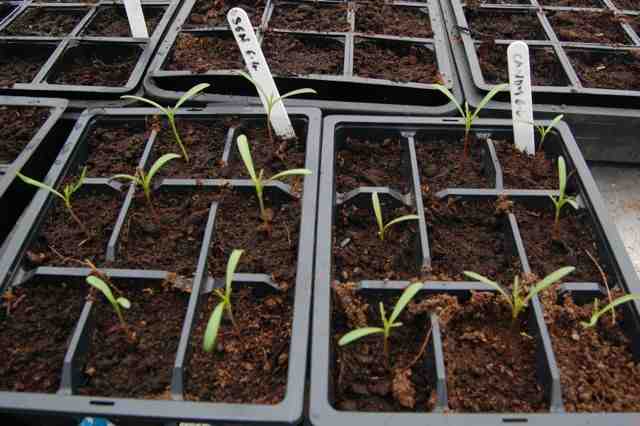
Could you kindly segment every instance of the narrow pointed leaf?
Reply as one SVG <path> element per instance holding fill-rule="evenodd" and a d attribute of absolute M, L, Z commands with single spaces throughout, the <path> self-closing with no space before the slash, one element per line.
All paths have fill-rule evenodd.
<path fill-rule="evenodd" d="M 152 181 L 154 176 L 166 163 L 170 161 L 181 157 L 182 156 L 174 153 L 169 153 L 161 156 L 151 167 L 149 171 L 146 176 L 147 185 Z"/>
<path fill-rule="evenodd" d="M 417 215 L 413 214 L 409 215 L 407 215 L 396 218 L 391 221 L 384 226 L 384 233 L 391 226 L 398 223 L 411 220 L 418 220 L 419 218 Z"/>
<path fill-rule="evenodd" d="M 562 198 L 564 195 L 566 187 L 566 165 L 563 157 L 559 156 L 557 162 L 558 160 L 559 186 L 560 197 Z"/>
<path fill-rule="evenodd" d="M 210 86 L 210 84 L 206 83 L 202 83 L 193 87 L 186 92 L 177 102 L 174 107 L 174 111 L 181 107 L 185 102 Z"/>
<path fill-rule="evenodd" d="M 612 302 L 607 305 L 600 310 L 598 310 L 597 306 L 597 302 L 594 306 L 594 312 L 589 322 L 587 323 L 583 322 L 584 327 L 593 327 L 597 322 L 601 316 L 614 309 L 618 306 L 625 303 L 629 302 L 633 300 L 640 300 L 640 295 L 636 294 L 629 294 L 616 299 Z"/>
<path fill-rule="evenodd" d="M 547 127 L 545 133 L 547 133 L 551 130 L 563 119 L 564 115 L 562 114 L 560 114 L 555 117 Z"/>
<path fill-rule="evenodd" d="M 395 306 L 388 321 L 392 324 L 396 322 L 395 321 L 407 305 L 420 290 L 422 289 L 423 285 L 422 283 L 413 283 L 405 289 Z"/>
<path fill-rule="evenodd" d="M 153 106 L 163 112 L 164 114 L 169 115 L 169 114 L 168 110 L 157 103 L 151 100 L 142 97 L 130 95 L 125 95 L 120 97 L 122 98 L 120 99 L 131 99 L 146 103 Z"/>
<path fill-rule="evenodd" d="M 54 188 L 43 183 L 26 176 L 19 172 L 15 174 L 24 182 L 28 184 L 32 185 L 50 192 L 64 200 L 65 197 L 58 191 L 54 189 Z"/>
<path fill-rule="evenodd" d="M 136 184 L 141 184 L 140 179 L 136 176 L 125 174 L 117 174 L 108 179 L 110 180 L 127 180 L 132 182 Z"/>
<path fill-rule="evenodd" d="M 253 163 L 250 150 L 249 148 L 248 141 L 245 135 L 240 135 L 237 139 L 237 145 L 242 159 L 251 177 L 254 182 L 258 180 L 256 174 Z"/>
<path fill-rule="evenodd" d="M 108 285 L 102 280 L 95 276 L 91 275 L 86 277 L 86 282 L 93 287 L 99 290 L 108 300 L 112 305 L 117 305 L 118 303 Z"/>
<path fill-rule="evenodd" d="M 493 88 L 480 102 L 477 107 L 471 119 L 472 122 L 477 118 L 480 112 L 493 97 L 501 91 L 509 87 L 509 83 L 503 83 L 505 84 L 498 85 Z"/>
<path fill-rule="evenodd" d="M 131 304 L 129 300 L 123 297 L 119 297 L 116 301 L 119 305 L 125 309 L 129 309 L 131 306 Z"/>
<path fill-rule="evenodd" d="M 289 170 L 278 173 L 270 178 L 269 181 L 281 180 L 282 178 L 290 176 L 299 175 L 310 175 L 312 174 L 311 170 L 307 169 L 292 169 L 290 170 Z"/>
<path fill-rule="evenodd" d="M 272 102 L 272 104 L 276 104 L 278 102 L 290 97 L 298 95 L 307 94 L 318 94 L 316 93 L 318 92 L 313 89 L 309 88 L 302 88 L 300 89 L 294 90 L 287 93 L 279 97 L 275 98 Z"/>
<path fill-rule="evenodd" d="M 379 232 L 384 233 L 384 229 L 385 229 L 382 216 L 381 207 L 378 194 L 377 192 L 373 192 L 371 196 L 372 198 L 372 204 L 377 223 L 378 224 Z"/>
<path fill-rule="evenodd" d="M 438 84 L 434 84 L 433 87 L 441 92 L 451 101 L 452 101 L 460 113 L 463 119 L 466 115 L 461 106 L 457 101 L 454 96 L 449 90 L 449 89 L 442 85 Z"/>
<path fill-rule="evenodd" d="M 576 199 L 572 197 L 568 197 L 564 200 L 569 204 L 576 210 L 577 210 L 580 208 Z"/>
<path fill-rule="evenodd" d="M 230 293 L 234 274 L 240 259 L 244 251 L 242 250 L 234 249 L 231 254 L 228 261 L 226 270 L 225 281 L 226 295 L 228 296 Z"/>
<path fill-rule="evenodd" d="M 555 271 L 548 275 L 540 281 L 532 288 L 530 289 L 529 293 L 524 300 L 525 306 L 531 298 L 545 289 L 554 284 L 566 276 L 572 273 L 576 268 L 572 266 L 568 266 L 559 269 Z"/>
<path fill-rule="evenodd" d="M 264 98 L 264 99 L 269 101 L 270 104 L 272 100 L 271 97 L 266 94 L 261 86 L 247 73 L 243 71 L 238 71 L 239 76 L 240 75 L 249 81 Z"/>
<path fill-rule="evenodd" d="M 464 275 L 477 281 L 479 281 L 490 286 L 494 288 L 498 291 L 508 300 L 510 305 L 513 305 L 512 297 L 509 294 L 501 285 L 494 281 L 490 280 L 490 279 L 479 274 L 471 271 L 463 271 Z"/>
<path fill-rule="evenodd" d="M 366 336 L 373 334 L 384 333 L 384 329 L 379 327 L 365 327 L 363 328 L 355 329 L 346 334 L 339 340 L 338 345 L 343 346 L 349 344 Z"/>
<path fill-rule="evenodd" d="M 212 313 L 207 325 L 204 335 L 203 344 L 203 350 L 206 352 L 211 352 L 214 347 L 220 325 L 222 320 L 223 310 L 225 306 L 224 302 L 220 302 L 216 307 Z"/>

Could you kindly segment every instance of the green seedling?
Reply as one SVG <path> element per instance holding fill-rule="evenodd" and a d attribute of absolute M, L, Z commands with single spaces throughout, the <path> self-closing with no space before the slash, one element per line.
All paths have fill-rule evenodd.
<path fill-rule="evenodd" d="M 152 188 L 151 184 L 155 175 L 164 165 L 170 161 L 181 157 L 179 154 L 172 153 L 162 155 L 151 167 L 146 174 L 142 168 L 137 168 L 135 175 L 122 174 L 118 174 L 111 177 L 111 180 L 115 180 L 119 179 L 128 180 L 142 187 L 146 200 L 156 221 L 159 221 L 159 217 L 154 207 L 151 196 Z"/>
<path fill-rule="evenodd" d="M 225 309 L 235 329 L 237 329 L 233 314 L 231 299 L 232 285 L 234 274 L 240 259 L 244 251 L 236 249 L 232 251 L 227 264 L 225 279 L 225 288 L 224 292 L 219 288 L 215 290 L 215 293 L 221 300 L 212 313 L 207 325 L 204 335 L 203 348 L 204 352 L 210 352 L 213 350 L 222 318 Z"/>
<path fill-rule="evenodd" d="M 23 182 L 45 190 L 58 197 L 63 201 L 66 208 L 73 220 L 77 223 L 88 238 L 90 238 L 90 234 L 84 224 L 76 214 L 73 209 L 72 202 L 72 197 L 81 187 L 84 183 L 86 176 L 87 168 L 84 167 L 77 181 L 68 183 L 63 187 L 62 192 L 60 192 L 50 186 L 26 176 L 18 172 L 17 175 Z"/>
<path fill-rule="evenodd" d="M 142 97 L 130 95 L 121 96 L 122 99 L 131 99 L 146 103 L 156 108 L 167 117 L 174 134 L 175 139 L 178 144 L 187 163 L 191 162 L 189 156 L 180 136 L 176 125 L 175 116 L 179 108 L 186 102 L 210 86 L 208 83 L 201 83 L 188 90 L 176 103 L 173 107 L 164 107 L 149 99 Z"/>
<path fill-rule="evenodd" d="M 281 180 L 286 177 L 297 175 L 310 175 L 312 172 L 308 169 L 293 169 L 281 172 L 269 178 L 264 178 L 264 169 L 260 170 L 259 174 L 256 174 L 250 150 L 247 139 L 245 135 L 240 135 L 237 139 L 237 145 L 242 159 L 254 185 L 259 203 L 260 210 L 262 219 L 266 222 L 270 222 L 265 209 L 263 195 L 264 186 L 268 183 L 278 180 Z"/>
<path fill-rule="evenodd" d="M 543 144 L 546 137 L 553 129 L 563 118 L 563 113 L 555 117 L 547 127 L 540 125 L 535 125 L 535 127 L 538 132 L 540 137 L 540 141 L 538 149 L 542 151 Z"/>
<path fill-rule="evenodd" d="M 417 220 L 420 218 L 414 214 L 406 215 L 396 218 L 392 220 L 386 224 L 384 224 L 381 207 L 378 194 L 377 192 L 372 192 L 372 204 L 378 226 L 378 236 L 382 242 L 384 240 L 385 234 L 389 227 L 393 225 L 404 221 L 413 220 Z"/>
<path fill-rule="evenodd" d="M 273 139 L 271 123 L 271 117 L 274 107 L 285 99 L 293 96 L 305 94 L 317 94 L 316 90 L 309 88 L 303 88 L 291 91 L 281 96 L 275 96 L 272 94 L 267 94 L 258 82 L 245 72 L 243 71 L 238 71 L 239 74 L 250 82 L 263 97 L 267 104 L 266 108 L 267 118 L 267 127 L 269 140 L 273 143 Z"/>
<path fill-rule="evenodd" d="M 105 281 L 98 277 L 93 275 L 90 275 L 85 278 L 87 283 L 101 292 L 109 302 L 113 308 L 120 322 L 123 329 L 130 340 L 134 339 L 133 335 L 130 331 L 127 323 L 124 318 L 121 308 L 128 309 L 132 306 L 129 300 L 123 297 L 115 297 L 112 292 L 110 287 Z"/>
<path fill-rule="evenodd" d="M 553 230 L 553 236 L 555 240 L 559 235 L 559 221 L 562 208 L 567 204 L 571 205 L 574 209 L 578 209 L 578 204 L 576 198 L 568 196 L 565 194 L 567 181 L 566 166 L 565 162 L 562 156 L 558 156 L 559 194 L 557 197 L 549 196 L 551 199 L 555 207 L 555 218 Z"/>
<path fill-rule="evenodd" d="M 518 275 L 514 278 L 514 282 L 510 295 L 507 289 L 498 283 L 488 278 L 474 272 L 464 270 L 464 274 L 468 277 L 486 284 L 494 288 L 506 299 L 510 306 L 512 311 L 512 320 L 515 321 L 521 312 L 527 307 L 530 300 L 536 295 L 546 289 L 574 271 L 576 267 L 568 266 L 559 269 L 551 273 L 531 287 L 527 293 L 523 294 Z"/>
<path fill-rule="evenodd" d="M 408 286 L 403 292 L 396 304 L 389 318 L 387 318 L 384 306 L 382 302 L 379 303 L 380 314 L 382 319 L 383 327 L 364 327 L 353 330 L 342 336 L 338 343 L 339 346 L 344 346 L 360 339 L 366 336 L 374 334 L 382 334 L 384 339 L 383 344 L 384 355 L 388 367 L 390 366 L 389 341 L 389 337 L 392 329 L 400 327 L 404 324 L 396 321 L 399 316 L 408 304 L 413 298 L 423 287 L 423 283 L 415 283 Z"/>
<path fill-rule="evenodd" d="M 466 160 L 469 154 L 470 142 L 469 133 L 474 121 L 478 116 L 480 112 L 495 95 L 501 91 L 509 87 L 509 84 L 505 83 L 506 84 L 497 85 L 482 99 L 473 113 L 469 110 L 469 106 L 467 102 L 464 103 L 464 109 L 457 101 L 454 96 L 445 86 L 438 84 L 433 84 L 434 88 L 440 91 L 452 101 L 459 111 L 461 116 L 465 121 L 464 150 L 464 159 Z"/>
<path fill-rule="evenodd" d="M 598 299 L 594 299 L 593 312 L 589 322 L 582 321 L 581 325 L 586 328 L 591 328 L 595 326 L 601 317 L 609 311 L 614 311 L 616 307 L 622 304 L 629 302 L 633 300 L 640 300 L 640 294 L 630 294 L 619 297 L 605 306 L 601 309 L 599 309 L 599 303 Z"/>

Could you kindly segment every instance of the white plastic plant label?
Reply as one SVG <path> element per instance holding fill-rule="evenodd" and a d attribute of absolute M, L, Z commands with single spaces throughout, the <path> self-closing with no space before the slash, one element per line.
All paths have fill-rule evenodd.
<path fill-rule="evenodd" d="M 144 15 L 141 4 L 141 0 L 124 0 L 124 4 L 130 27 L 133 38 L 149 38 L 148 32 Z"/>
<path fill-rule="evenodd" d="M 280 95 L 263 53 L 257 39 L 249 18 L 244 10 L 236 7 L 231 9 L 227 14 L 227 19 L 243 57 L 245 63 L 249 73 L 262 90 L 258 90 L 260 98 L 266 111 L 268 109 L 269 102 L 265 95 L 273 99 L 277 99 Z M 285 108 L 282 102 L 277 102 L 273 107 L 271 114 L 271 125 L 278 136 L 287 139 L 295 137 L 295 132 Z"/>
<path fill-rule="evenodd" d="M 535 152 L 532 102 L 531 81 L 531 72 L 529 56 L 529 50 L 527 44 L 521 41 L 515 41 L 509 45 L 507 49 L 511 104 L 515 145 L 520 151 L 524 151 L 532 156 Z"/>

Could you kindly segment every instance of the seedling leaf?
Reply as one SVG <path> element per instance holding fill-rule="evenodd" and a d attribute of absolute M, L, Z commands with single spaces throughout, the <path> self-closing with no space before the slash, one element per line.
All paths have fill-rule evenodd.
<path fill-rule="evenodd" d="M 237 145 L 242 159 L 253 181 L 257 181 L 258 180 L 253 163 L 247 139 L 245 135 L 240 135 L 237 139 Z"/>
<path fill-rule="evenodd" d="M 318 94 L 316 93 L 318 92 L 313 89 L 309 88 L 300 88 L 302 89 L 297 89 L 289 92 L 274 99 L 272 102 L 274 105 L 278 102 L 290 97 L 303 94 Z"/>
<path fill-rule="evenodd" d="M 154 176 L 166 163 L 170 161 L 181 157 L 180 155 L 173 153 L 169 153 L 161 156 L 151 167 L 149 171 L 146 176 L 147 184 L 148 184 L 152 181 Z"/>
<path fill-rule="evenodd" d="M 269 181 L 281 180 L 282 178 L 295 175 L 310 175 L 312 174 L 311 170 L 302 168 L 300 169 L 293 169 L 281 172 L 278 173 L 270 178 L 269 177 Z"/>
<path fill-rule="evenodd" d="M 545 277 L 540 281 L 531 289 L 530 289 L 528 294 L 525 298 L 523 303 L 526 306 L 528 302 L 531 298 L 545 289 L 550 286 L 554 284 L 566 276 L 572 273 L 576 268 L 572 266 L 566 266 L 568 267 L 563 267 L 553 272 Z"/>
<path fill-rule="evenodd" d="M 640 300 L 640 295 L 636 294 L 630 294 L 619 297 L 615 300 L 604 307 L 598 311 L 598 301 L 596 298 L 594 301 L 593 313 L 591 317 L 589 322 L 582 321 L 581 323 L 585 328 L 589 328 L 595 326 L 601 316 L 614 309 L 618 306 L 625 303 L 629 302 L 633 300 Z"/>
<path fill-rule="evenodd" d="M 181 107 L 185 102 L 210 86 L 210 84 L 206 83 L 202 83 L 193 87 L 186 92 L 177 102 L 174 107 L 174 111 Z"/>
<path fill-rule="evenodd" d="M 126 309 L 129 309 L 131 306 L 131 304 L 129 300 L 123 297 L 120 297 L 116 299 L 116 302 L 122 307 Z"/>
<path fill-rule="evenodd" d="M 508 300 L 510 305 L 512 305 L 512 298 L 509 294 L 504 288 L 503 286 L 496 282 L 491 280 L 490 279 L 479 274 L 471 271 L 463 271 L 464 275 L 477 281 L 479 281 L 490 286 L 494 288 L 498 291 Z"/>
<path fill-rule="evenodd" d="M 379 193 L 376 192 L 372 193 L 372 204 L 374 211 L 379 230 L 380 233 L 384 233 L 384 226 L 380 203 L 378 194 Z"/>
<path fill-rule="evenodd" d="M 480 112 L 493 97 L 499 92 L 509 87 L 509 83 L 503 83 L 505 84 L 498 85 L 492 88 L 490 92 L 488 92 L 486 96 L 481 100 L 471 118 L 472 123 L 476 119 Z"/>
<path fill-rule="evenodd" d="M 154 101 L 142 97 L 131 95 L 125 95 L 120 97 L 122 98 L 120 99 L 130 99 L 135 100 L 146 103 L 153 106 L 161 111 L 166 115 L 170 115 L 170 113 L 167 108 L 163 107 Z"/>
<path fill-rule="evenodd" d="M 438 84 L 434 84 L 433 87 L 441 92 L 451 101 L 452 101 L 460 113 L 460 114 L 463 118 L 467 117 L 461 106 L 456 100 L 454 95 L 450 92 L 448 88 L 442 85 Z"/>
<path fill-rule="evenodd" d="M 218 332 L 221 322 L 224 308 L 226 303 L 220 302 L 216 307 L 213 312 L 209 320 L 205 331 L 203 343 L 203 350 L 206 352 L 211 352 L 214 347 Z"/>
<path fill-rule="evenodd" d="M 389 323 L 393 325 L 398 317 L 406 306 L 421 289 L 422 289 L 423 285 L 422 283 L 414 283 L 407 287 L 396 304 L 393 310 L 389 319 Z"/>
<path fill-rule="evenodd" d="M 225 279 L 225 286 L 226 292 L 227 298 L 231 291 L 231 287 L 236 268 L 242 255 L 245 251 L 243 250 L 234 249 L 231 254 L 227 264 Z"/>
<path fill-rule="evenodd" d="M 26 183 L 32 185 L 50 192 L 54 194 L 64 200 L 65 198 L 62 193 L 54 189 L 54 188 L 43 183 L 26 176 L 19 172 L 15 174 L 22 180 Z"/>
<path fill-rule="evenodd" d="M 338 342 L 339 346 L 343 346 L 353 342 L 362 338 L 369 335 L 373 334 L 384 333 L 384 329 L 379 327 L 365 327 L 363 328 L 355 329 L 344 335 Z"/>

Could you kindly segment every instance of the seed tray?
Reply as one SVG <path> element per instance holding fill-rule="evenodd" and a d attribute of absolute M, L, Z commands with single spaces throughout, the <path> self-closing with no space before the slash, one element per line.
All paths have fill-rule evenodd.
<path fill-rule="evenodd" d="M 127 25 L 123 2 L 117 1 L 62 3 L 41 3 L 33 1 L 25 1 L 9 16 L 0 22 L 0 49 L 7 62 L 1 65 L 7 74 L 0 90 L 4 94 L 14 95 L 53 96 L 69 98 L 81 108 L 89 105 L 88 100 L 113 101 L 126 94 L 136 94 L 147 65 L 152 58 L 156 47 L 179 2 L 155 0 L 143 2 L 148 24 L 155 27 L 148 40 L 132 38 L 123 25 Z M 102 76 L 96 76 L 96 70 L 82 72 L 79 67 L 85 66 L 89 67 L 100 63 L 109 70 Z M 8 67 L 14 65 L 17 61 L 23 61 L 24 75 L 18 75 Z M 112 33 L 118 36 L 99 36 Z M 128 68 L 121 65 L 128 60 Z M 118 11 L 111 11 L 115 5 Z"/>
<path fill-rule="evenodd" d="M 560 371 L 545 318 L 545 308 L 536 295 L 528 311 L 528 334 L 534 338 L 536 358 L 535 367 L 537 384 L 544 393 L 548 409 L 540 413 L 458 413 L 449 410 L 446 372 L 441 335 L 446 333 L 435 314 L 431 314 L 431 334 L 424 361 L 430 367 L 425 381 L 431 384 L 433 409 L 425 413 L 403 412 L 362 412 L 336 406 L 335 351 L 333 333 L 332 306 L 337 302 L 331 288 L 351 281 L 362 298 L 397 296 L 411 281 L 382 280 L 378 277 L 344 278 L 334 271 L 334 240 L 337 245 L 335 229 L 336 219 L 340 210 L 351 205 L 370 206 L 370 194 L 378 191 L 383 202 L 412 208 L 419 217 L 415 232 L 416 249 L 409 264 L 415 261 L 415 276 L 430 269 L 434 261 L 431 237 L 434 229 L 426 222 L 423 196 L 429 183 L 422 175 L 416 149 L 423 143 L 446 140 L 445 135 L 461 139 L 465 123 L 460 119 L 354 116 L 329 116 L 324 122 L 322 164 L 319 200 L 313 316 L 310 423 L 318 425 L 358 423 L 377 424 L 400 423 L 404 424 L 491 425 L 501 423 L 547 424 L 551 421 L 567 425 L 604 424 L 634 425 L 638 414 L 630 413 L 565 413 Z M 578 194 L 581 214 L 594 225 L 597 254 L 611 286 L 629 292 L 639 292 L 640 283 L 584 160 L 567 126 L 561 122 L 557 127 L 554 139 L 545 141 L 544 152 L 549 159 L 562 154 L 577 179 L 569 181 L 570 192 Z M 337 190 L 336 182 L 338 178 L 337 155 L 339 149 L 359 137 L 365 137 L 372 141 L 399 138 L 402 144 L 401 171 L 408 190 L 398 190 L 398 185 L 381 182 L 379 186 L 361 186 L 346 192 Z M 512 138 L 511 120 L 479 119 L 475 133 L 484 139 L 481 148 L 483 169 L 490 182 L 485 188 L 446 188 L 434 194 L 437 199 L 450 201 L 495 200 L 500 196 L 533 209 L 550 209 L 548 196 L 558 194 L 556 190 L 504 189 L 503 166 L 499 161 L 491 139 Z M 509 213 L 501 228 L 506 258 L 519 260 L 519 274 L 532 272 L 526 245 L 521 235 L 519 214 Z M 470 281 L 437 281 L 427 280 L 417 296 L 447 294 L 457 297 L 460 303 L 466 303 L 474 292 L 494 292 L 493 288 L 483 283 Z M 591 282 L 565 282 L 558 286 L 558 296 L 569 293 L 577 303 L 589 302 L 604 291 L 602 279 Z M 631 339 L 634 359 L 638 360 L 638 304 L 634 302 L 621 306 L 623 328 Z M 400 242 L 389 240 L 390 250 Z"/>
<path fill-rule="evenodd" d="M 0 162 L 0 203 L 4 206 L 0 223 L 0 252 L 6 238 L 11 231 L 15 222 L 36 191 L 25 185 L 15 176 L 17 172 L 22 171 L 26 174 L 43 177 L 52 164 L 49 159 L 56 155 L 57 151 L 60 147 L 56 142 L 56 137 L 60 137 L 60 132 L 56 131 L 56 127 L 67 105 L 67 101 L 62 99 L 47 99 L 4 97 L 0 97 L 0 104 L 4 106 L 30 106 L 48 108 L 50 113 L 39 129 L 33 135 L 30 142 L 26 144 L 22 151 L 9 163 Z"/>
<path fill-rule="evenodd" d="M 638 87 L 624 90 L 619 86 L 625 78 L 621 76 L 610 80 L 608 88 L 598 88 L 585 81 L 586 74 L 574 66 L 579 61 L 591 61 L 599 74 L 607 73 L 607 68 L 614 70 L 619 57 L 631 70 L 635 66 L 639 43 L 636 21 L 638 17 L 638 11 L 617 9 L 609 0 L 594 0 L 592 8 L 559 6 L 577 2 L 540 2 L 533 0 L 507 4 L 480 4 L 474 13 L 495 13 L 496 19 L 513 14 L 530 16 L 538 30 L 524 37 L 531 53 L 534 112 L 537 118 L 552 118 L 558 114 L 564 114 L 564 119 L 570 124 L 586 159 L 595 161 L 638 162 L 640 158 L 634 148 L 634 128 L 639 124 L 640 108 Z M 504 62 L 482 70 L 477 49 L 487 49 L 491 52 L 505 52 L 509 43 L 525 34 L 486 33 L 476 30 L 468 22 L 469 8 L 458 0 L 446 0 L 441 3 L 460 77 L 468 102 L 475 107 L 494 84 L 506 78 L 506 55 L 502 55 Z M 575 35 L 588 37 L 587 31 L 572 27 L 563 27 L 559 21 L 568 13 L 572 16 L 588 16 L 601 13 L 604 21 L 601 31 L 597 28 L 598 20 L 582 25 L 589 27 L 590 38 L 578 43 Z M 488 105 L 486 116 L 492 113 L 495 117 L 511 115 L 508 93 L 497 95 Z M 617 34 L 617 40 L 608 44 L 596 41 L 604 37 L 607 27 Z M 606 143 L 606 149 L 602 149 L 602 143 Z"/>
<path fill-rule="evenodd" d="M 359 17 L 371 13 L 371 4 L 361 3 L 354 5 L 339 1 L 324 1 L 284 2 L 269 0 L 254 11 L 253 20 L 258 38 L 281 93 L 300 87 L 313 87 L 319 94 L 287 99 L 286 104 L 294 106 L 317 106 L 331 110 L 437 114 L 441 115 L 453 112 L 455 107 L 445 96 L 431 87 L 429 75 L 417 76 L 424 82 L 397 82 L 381 76 L 358 76 L 358 65 L 364 52 L 365 56 L 374 54 L 361 49 L 383 47 L 377 52 L 383 59 L 395 49 L 402 64 L 395 70 L 389 69 L 395 78 L 418 61 L 424 61 L 425 67 L 435 67 L 441 81 L 460 98 L 460 92 L 451 59 L 439 6 L 436 1 L 420 2 L 395 2 L 384 5 L 394 13 L 406 12 L 416 19 L 411 37 L 359 32 Z M 198 97 L 197 102 L 227 102 L 241 104 L 260 104 L 254 90 L 236 71 L 245 67 L 232 35 L 226 24 L 226 12 L 213 14 L 214 8 L 207 9 L 205 0 L 188 0 L 183 5 L 160 47 L 145 81 L 145 90 L 154 98 L 168 102 L 174 101 L 196 83 L 207 82 L 211 84 L 206 93 Z M 180 51 L 201 50 L 192 58 L 183 59 L 184 64 L 178 63 L 173 53 L 179 42 L 183 47 Z M 210 69 L 209 63 L 201 63 L 200 58 L 207 56 L 207 51 L 222 51 L 214 59 L 219 69 Z M 281 64 L 273 57 L 285 48 L 290 52 L 291 64 Z M 293 30 L 283 28 L 282 21 L 292 21 Z M 312 50 L 308 56 L 299 52 L 302 45 Z M 248 7 L 241 2 L 229 2 L 228 8 L 235 6 Z M 328 18 L 320 17 L 320 11 L 331 11 Z M 430 28 L 418 20 L 427 17 Z M 284 47 L 281 40 L 296 44 Z M 341 19 L 341 25 L 333 25 L 337 19 Z M 307 13 L 306 18 L 301 18 L 299 13 Z"/>
<path fill-rule="evenodd" d="M 149 400 L 78 395 L 78 389 L 85 379 L 85 363 L 96 325 L 95 302 L 87 299 L 74 331 L 69 329 L 70 338 L 61 370 L 59 391 L 55 394 L 0 391 L 0 417 L 35 425 L 46 423 L 76 424 L 84 416 L 104 417 L 116 424 L 167 424 L 171 422 L 225 422 L 295 424 L 302 416 L 310 309 L 315 223 L 315 214 L 319 165 L 320 111 L 308 108 L 294 108 L 289 111 L 293 122 L 306 129 L 305 166 L 314 172 L 302 181 L 304 191 L 301 198 L 299 231 L 293 312 L 286 376 L 287 384 L 284 399 L 276 405 L 196 402 L 185 400 L 185 369 L 193 351 L 192 335 L 202 309 L 202 302 L 215 288 L 224 287 L 224 277 L 211 276 L 209 262 L 212 258 L 211 243 L 216 239 L 215 222 L 225 205 L 213 200 L 208 209 L 201 240 L 191 242 L 198 248 L 193 261 L 194 271 L 192 276 L 178 277 L 179 285 L 190 293 L 174 362 L 171 367 L 171 381 L 166 400 Z M 24 215 L 3 256 L 0 268 L 0 282 L 7 290 L 39 279 L 53 282 L 81 280 L 91 271 L 86 267 L 36 266 L 27 259 L 26 251 L 37 235 L 54 200 L 46 193 L 40 190 Z M 61 182 L 67 174 L 76 172 L 89 157 L 87 141 L 90 130 L 98 125 L 145 123 L 155 111 L 143 108 L 125 109 L 97 109 L 84 112 L 45 181 L 52 184 Z M 224 151 L 222 160 L 226 162 L 240 161 L 234 153 L 237 134 L 243 127 L 257 122 L 264 123 L 263 109 L 259 108 L 210 107 L 203 109 L 181 110 L 176 120 L 192 119 L 200 123 L 213 122 L 220 126 L 223 117 L 234 117 L 223 141 Z M 161 193 L 196 192 L 200 196 L 231 187 L 250 198 L 256 195 L 249 179 L 188 179 L 163 178 L 155 189 Z M 118 283 L 123 280 L 142 285 L 175 278 L 175 272 L 159 269 L 99 267 Z M 125 231 L 127 212 L 132 209 L 136 188 L 120 187 L 121 207 L 104 251 L 108 260 L 119 258 L 119 240 Z M 242 270 L 233 277 L 238 289 L 249 286 L 257 296 L 282 292 L 269 273 L 246 272 Z M 274 205 L 296 199 L 291 186 L 280 182 L 266 184 L 265 193 Z M 83 189 L 104 194 L 117 194 L 116 185 L 105 176 L 92 176 L 90 172 Z M 149 166 L 158 135 L 155 127 L 148 134 L 138 166 Z"/>

